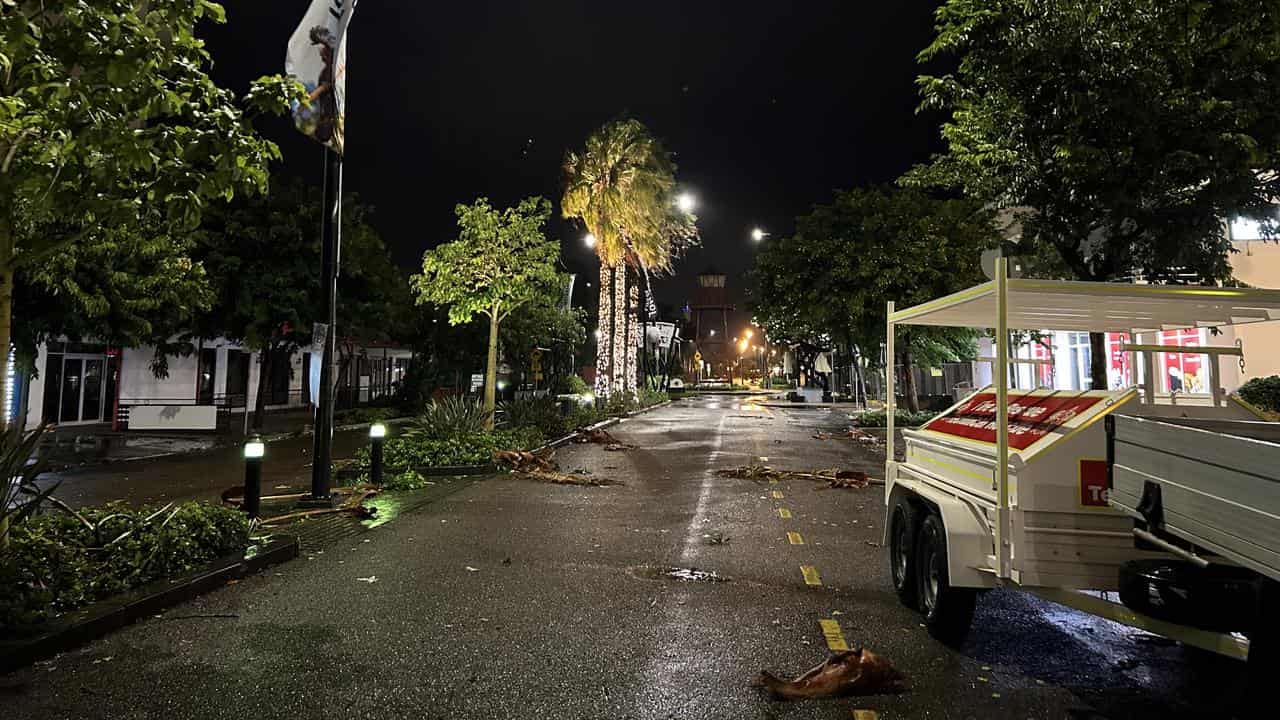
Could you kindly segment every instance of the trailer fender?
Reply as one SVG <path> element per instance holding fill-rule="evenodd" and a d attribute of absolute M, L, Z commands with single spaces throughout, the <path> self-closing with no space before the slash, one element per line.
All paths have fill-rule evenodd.
<path fill-rule="evenodd" d="M 994 551 L 993 536 L 980 508 L 970 499 L 943 491 L 911 478 L 909 473 L 899 472 L 888 502 L 890 510 L 896 496 L 900 493 L 912 496 L 941 518 L 945 529 L 948 553 L 948 572 L 950 584 L 955 587 L 992 588 L 997 585 L 995 574 L 990 571 L 989 558 Z"/>

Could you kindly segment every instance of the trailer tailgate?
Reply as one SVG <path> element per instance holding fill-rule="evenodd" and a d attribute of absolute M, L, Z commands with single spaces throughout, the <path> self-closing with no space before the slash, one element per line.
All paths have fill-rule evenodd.
<path fill-rule="evenodd" d="M 1148 484 L 1159 488 L 1164 531 L 1276 579 L 1280 579 L 1280 444 L 1177 424 L 1114 414 L 1109 421 L 1110 486 L 1108 498 L 1111 505 L 1137 518 L 1144 518 L 1140 506 Z"/>

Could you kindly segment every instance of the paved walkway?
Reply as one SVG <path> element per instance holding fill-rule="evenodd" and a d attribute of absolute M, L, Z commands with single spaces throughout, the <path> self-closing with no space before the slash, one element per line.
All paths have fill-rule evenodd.
<path fill-rule="evenodd" d="M 771 485 L 717 477 L 713 469 L 763 462 L 781 468 L 859 467 L 879 475 L 880 459 L 848 439 L 813 440 L 814 431 L 841 429 L 839 414 L 755 408 L 735 397 L 685 400 L 610 428 L 639 449 L 612 453 L 599 446 L 572 446 L 560 452 L 561 465 L 626 483 L 602 488 L 547 485 L 509 477 L 467 483 L 462 489 L 356 537 L 336 537 L 331 546 L 136 625 L 46 664 L 0 678 L 6 718 L 523 718 L 849 719 L 853 710 L 875 710 L 881 718 L 1213 718 L 1238 687 L 1240 664 L 1187 652 L 1139 633 L 1013 592 L 991 592 L 982 599 L 973 636 L 959 652 L 935 643 L 890 589 L 882 541 L 882 489 L 826 490 L 804 479 Z M 835 621 L 848 644 L 861 643 L 890 659 L 909 676 L 914 689 L 904 695 L 780 703 L 763 698 L 748 682 L 762 668 L 795 675 L 828 654 L 820 620 Z M 714 571 L 722 582 L 681 582 L 663 573 L 668 567 Z"/>

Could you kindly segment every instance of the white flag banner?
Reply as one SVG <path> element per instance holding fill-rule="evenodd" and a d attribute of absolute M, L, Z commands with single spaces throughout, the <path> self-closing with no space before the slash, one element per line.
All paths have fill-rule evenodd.
<path fill-rule="evenodd" d="M 344 149 L 346 50 L 346 32 L 358 0 L 312 0 L 304 18 L 291 37 L 288 45 L 285 66 L 286 74 L 303 84 L 311 100 L 310 104 L 294 103 L 293 114 L 296 127 L 306 135 L 342 154 Z"/>

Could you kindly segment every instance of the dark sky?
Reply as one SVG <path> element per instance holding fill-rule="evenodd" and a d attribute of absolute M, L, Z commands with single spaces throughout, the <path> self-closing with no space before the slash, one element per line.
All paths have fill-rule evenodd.
<path fill-rule="evenodd" d="M 753 256 L 749 230 L 756 225 L 783 236 L 812 204 L 829 200 L 833 189 L 891 180 L 938 148 L 937 118 L 916 115 L 915 54 L 931 40 L 933 1 L 871 2 L 836 0 L 796 2 L 643 2 L 474 0 L 448 3 L 362 0 L 352 21 L 348 50 L 346 186 L 377 207 L 375 222 L 401 266 L 415 268 L 424 249 L 454 237 L 453 206 L 483 195 L 504 206 L 528 195 L 544 195 L 557 205 L 549 234 L 562 240 L 569 269 L 595 274 L 595 266 L 578 230 L 559 219 L 560 163 L 567 148 L 581 146 L 592 129 L 624 113 L 642 120 L 676 155 L 681 186 L 696 194 L 703 245 L 678 264 L 676 276 L 657 284 L 658 301 L 678 306 L 687 299 L 696 274 L 711 264 L 727 273 L 737 295 Z M 205 30 L 219 82 L 242 92 L 251 78 L 283 71 L 284 46 L 308 3 L 304 0 L 225 0 L 229 24 Z M 284 172 L 320 181 L 322 150 L 282 121 L 263 123 L 260 129 L 283 147 Z"/>

